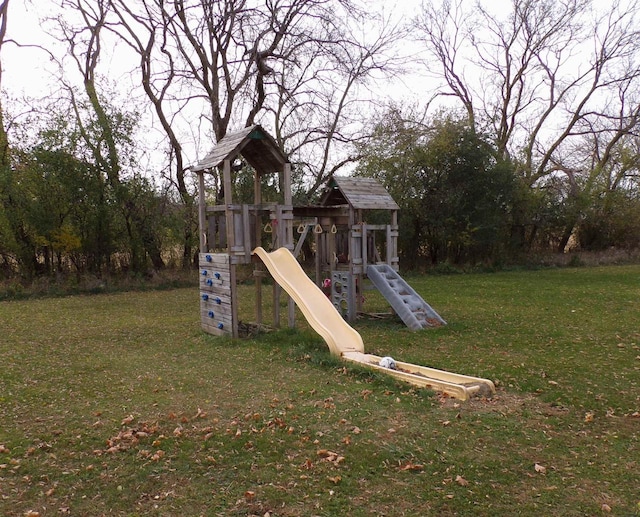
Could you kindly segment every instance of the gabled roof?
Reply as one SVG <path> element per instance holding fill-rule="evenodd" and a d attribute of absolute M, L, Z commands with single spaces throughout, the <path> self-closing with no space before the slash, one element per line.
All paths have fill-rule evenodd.
<path fill-rule="evenodd" d="M 338 177 L 336 176 L 331 179 L 323 196 L 321 202 L 321 206 L 332 206 L 348 204 L 357 209 L 376 209 L 397 210 L 400 208 L 383 186 L 383 185 L 373 178 L 357 177 Z"/>
<path fill-rule="evenodd" d="M 270 135 L 259 125 L 254 125 L 235 132 L 229 133 L 219 141 L 207 155 L 195 165 L 191 167 L 192 171 L 197 172 L 212 169 L 220 165 L 227 159 L 234 160 L 238 155 L 242 155 L 249 164 L 260 174 L 279 172 L 283 171 L 283 165 L 289 161 Z"/>

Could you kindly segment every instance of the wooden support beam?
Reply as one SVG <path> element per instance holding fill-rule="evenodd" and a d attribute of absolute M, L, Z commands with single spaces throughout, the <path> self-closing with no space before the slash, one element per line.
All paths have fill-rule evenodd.
<path fill-rule="evenodd" d="M 198 191 L 199 209 L 198 213 L 199 215 L 199 245 L 201 253 L 205 253 L 208 251 L 207 246 L 207 230 L 206 207 L 205 185 L 204 178 L 204 172 L 200 171 L 198 174 Z"/>
<path fill-rule="evenodd" d="M 231 211 L 232 199 L 231 165 L 230 159 L 226 159 L 223 163 L 223 174 L 224 196 L 224 200 L 226 207 L 226 222 L 227 246 L 230 251 L 235 247 L 235 240 L 234 217 L 232 209 Z"/>

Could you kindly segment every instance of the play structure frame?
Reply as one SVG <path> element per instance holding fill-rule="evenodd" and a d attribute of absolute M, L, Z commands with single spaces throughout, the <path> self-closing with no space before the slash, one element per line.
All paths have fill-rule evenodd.
<path fill-rule="evenodd" d="M 393 370 L 384 367 L 380 357 L 364 353 L 364 345 L 358 332 L 349 325 L 361 308 L 364 278 L 369 277 L 405 323 L 414 330 L 447 323 L 398 275 L 397 239 L 398 235 L 397 204 L 377 181 L 367 178 L 331 178 L 319 206 L 293 207 L 291 188 L 291 165 L 272 137 L 256 125 L 227 135 L 191 170 L 198 175 L 199 195 L 199 230 L 200 316 L 203 330 L 212 334 L 239 337 L 237 267 L 242 264 L 253 264 L 256 293 L 256 325 L 262 326 L 263 278 L 268 272 L 275 281 L 272 288 L 273 325 L 280 326 L 280 302 L 283 288 L 288 295 L 288 322 L 290 327 L 295 326 L 295 308 L 296 304 L 311 326 L 322 336 L 332 353 L 348 361 L 364 364 L 415 385 L 437 389 L 463 400 L 475 394 L 491 395 L 496 389 L 491 381 L 397 361 Z M 243 161 L 253 169 L 253 203 L 236 203 L 233 198 L 234 175 L 244 166 Z M 314 235 L 315 283 L 307 275 L 296 258 L 310 235 Z M 263 183 L 266 175 L 278 174 L 279 200 L 264 200 Z M 205 174 L 210 174 L 219 187 L 215 200 L 207 196 Z M 386 215 L 386 221 L 368 225 L 365 214 L 366 210 L 378 212 L 375 218 Z M 319 287 L 331 280 L 331 291 L 328 297 Z M 297 224 L 298 239 L 294 248 L 294 224 Z M 265 243 L 271 252 L 264 249 Z"/>
<path fill-rule="evenodd" d="M 293 250 L 293 210 L 291 194 L 291 165 L 270 135 L 259 126 L 255 125 L 227 135 L 196 165 L 190 169 L 198 175 L 199 195 L 199 256 L 202 329 L 211 334 L 239 336 L 237 285 L 237 265 L 253 263 L 252 251 L 258 244 L 262 244 L 267 235 L 272 248 L 283 247 Z M 254 171 L 253 203 L 235 203 L 233 197 L 233 176 L 236 162 L 241 157 Z M 278 201 L 263 202 L 261 183 L 264 175 L 277 174 L 282 196 Z M 259 326 L 262 322 L 262 279 L 266 273 L 257 262 L 254 273 L 256 290 L 256 319 Z M 280 307 L 281 287 L 273 285 L 274 326 L 280 326 Z M 220 181 L 217 198 L 211 199 L 207 197 L 205 173 Z M 289 301 L 289 325 L 294 326 L 294 305 Z"/>
<path fill-rule="evenodd" d="M 263 278 L 266 273 L 261 261 L 252 257 L 252 250 L 261 245 L 274 249 L 285 247 L 297 257 L 306 249 L 313 249 L 315 265 L 315 282 L 319 287 L 327 279 L 331 280 L 331 298 L 336 308 L 348 321 L 353 322 L 362 310 L 362 292 L 369 265 L 385 265 L 395 271 L 399 270 L 398 247 L 398 206 L 379 182 L 370 178 L 331 178 L 318 205 L 293 207 L 291 191 L 291 164 L 271 136 L 258 124 L 227 135 L 191 170 L 197 174 L 199 189 L 199 255 L 202 328 L 211 334 L 239 336 L 236 265 L 253 263 L 256 293 L 255 324 L 262 325 Z M 241 159 L 254 170 L 253 203 L 237 203 L 233 198 L 233 176 Z M 279 200 L 264 202 L 262 188 L 263 176 L 277 174 L 281 193 Z M 273 326 L 280 326 L 280 300 L 283 290 L 276 284 L 273 289 Z M 218 182 L 218 197 L 208 198 L 205 178 L 207 174 Z M 288 306 L 288 325 L 295 326 L 294 306 L 290 299 Z M 373 214 L 379 221 L 374 224 L 367 222 L 367 214 Z"/>

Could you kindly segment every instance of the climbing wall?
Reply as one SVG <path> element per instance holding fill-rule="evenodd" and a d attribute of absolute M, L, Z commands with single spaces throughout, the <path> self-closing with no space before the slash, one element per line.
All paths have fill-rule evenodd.
<path fill-rule="evenodd" d="M 355 284 L 353 276 L 349 272 L 339 271 L 331 271 L 331 300 L 334 306 L 343 317 L 349 321 L 353 321 L 356 317 L 355 294 Z"/>
<path fill-rule="evenodd" d="M 230 256 L 226 254 L 203 253 L 199 254 L 200 302 L 201 324 L 204 331 L 216 335 L 233 335 L 234 331 L 236 316 L 234 309 L 234 297 L 232 291 L 235 284 L 235 272 L 233 267 L 230 263 Z"/>
<path fill-rule="evenodd" d="M 412 330 L 419 330 L 424 328 L 441 326 L 446 324 L 445 320 L 438 315 L 435 310 L 416 293 L 392 267 L 386 265 L 369 265 L 367 269 L 367 276 L 375 286 L 387 300 L 404 323 Z"/>

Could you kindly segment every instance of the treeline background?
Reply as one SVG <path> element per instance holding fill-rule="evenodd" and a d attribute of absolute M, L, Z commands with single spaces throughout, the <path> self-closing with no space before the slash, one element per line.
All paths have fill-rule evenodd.
<path fill-rule="evenodd" d="M 11 1 L 0 2 L 0 57 L 36 51 L 45 57 L 50 80 L 41 96 L 26 98 L 3 88 L 0 107 L 0 275 L 7 280 L 31 281 L 36 278 L 102 277 L 119 273 L 142 275 L 193 268 L 197 245 L 196 183 L 188 168 L 230 130 L 260 122 L 292 160 L 295 201 L 312 204 L 334 173 L 378 177 L 401 207 L 399 249 L 402 269 L 485 267 L 535 263 L 554 254 L 597 253 L 634 258 L 640 243 L 640 44 L 638 3 L 631 0 L 604 6 L 587 1 L 511 0 L 506 8 L 452 1 L 423 4 L 408 16 L 398 7 L 388 13 L 375 4 L 346 0 L 299 0 L 255 5 L 239 0 L 211 4 L 182 0 L 166 5 L 158 0 L 81 0 L 45 1 L 35 15 L 48 44 L 32 44 L 11 17 Z M 235 194 L 241 202 L 252 171 L 244 165 L 234 177 Z M 215 200 L 221 183 L 215 173 L 207 180 L 208 197 Z M 410 92 L 399 99 L 394 90 Z"/>

